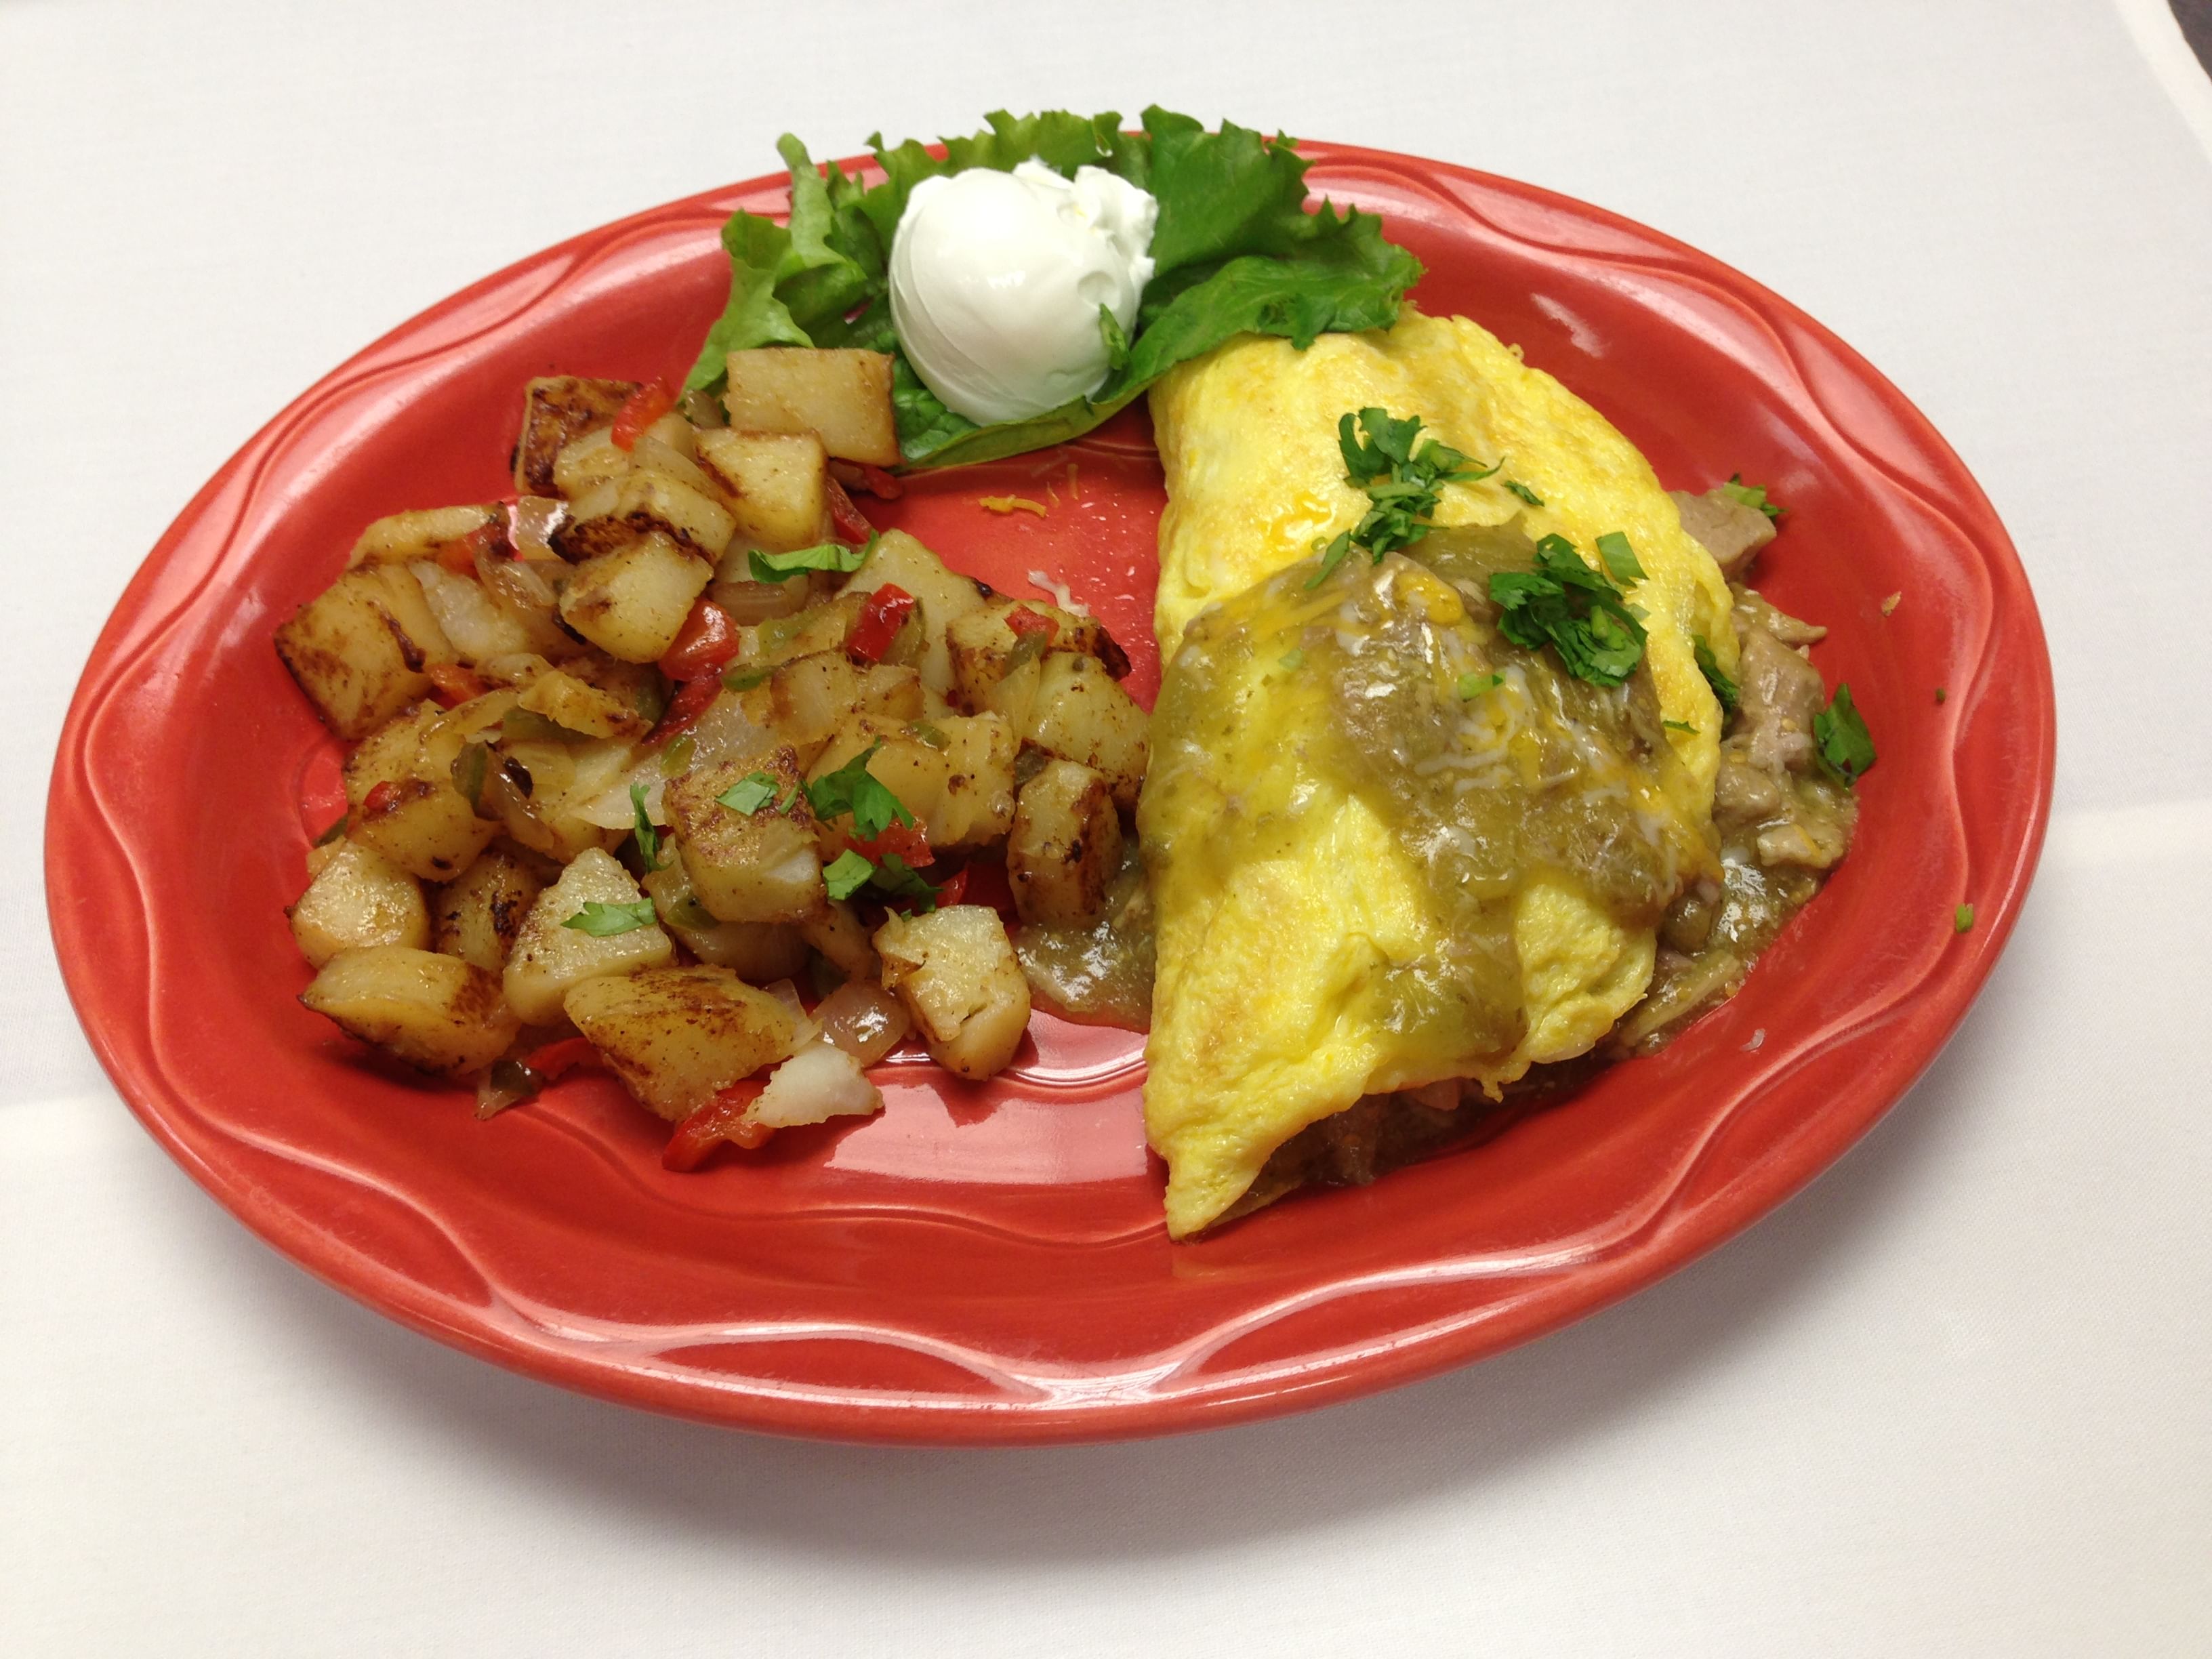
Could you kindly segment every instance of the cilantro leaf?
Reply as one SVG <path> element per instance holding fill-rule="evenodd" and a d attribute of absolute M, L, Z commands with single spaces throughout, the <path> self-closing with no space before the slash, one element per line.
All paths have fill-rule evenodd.
<path fill-rule="evenodd" d="M 755 815 L 775 800 L 782 787 L 780 780 L 765 771 L 755 771 L 715 798 L 723 806 L 746 815 Z"/>
<path fill-rule="evenodd" d="M 1528 505 L 1534 507 L 1541 507 L 1546 504 L 1532 488 L 1516 480 L 1509 478 L 1503 481 L 1503 488 Z"/>
<path fill-rule="evenodd" d="M 1721 670 L 1709 644 L 1702 636 L 1693 636 L 1693 653 L 1696 663 L 1710 686 L 1726 716 L 1733 716 L 1740 705 L 1740 690 L 1735 683 Z"/>
<path fill-rule="evenodd" d="M 1642 659 L 1647 638 L 1640 619 L 1607 575 L 1587 566 L 1567 538 L 1551 533 L 1536 543 L 1534 571 L 1493 573 L 1488 580 L 1491 597 L 1499 608 L 1498 627 L 1509 640 L 1532 650 L 1551 644 L 1571 674 L 1605 688 L 1622 684 Z"/>
<path fill-rule="evenodd" d="M 1495 672 L 1486 675 L 1470 672 L 1461 675 L 1457 682 L 1457 693 L 1462 701 L 1470 701 L 1504 684 L 1504 675 Z"/>
<path fill-rule="evenodd" d="M 1620 531 L 1600 534 L 1595 542 L 1596 550 L 1616 582 L 1625 586 L 1629 583 L 1647 580 L 1646 574 L 1637 559 L 1628 538 Z"/>
<path fill-rule="evenodd" d="M 913 140 L 890 149 L 878 134 L 869 141 L 884 179 L 868 185 L 832 164 L 819 167 L 788 134 L 777 146 L 792 172 L 792 207 L 787 225 L 740 211 L 723 228 L 732 276 L 727 301 L 686 381 L 686 390 L 717 391 L 724 383 L 730 349 L 779 344 L 859 348 L 893 353 L 893 404 L 902 451 L 909 465 L 957 465 L 1018 454 L 1079 436 L 1139 396 L 1160 374 L 1243 331 L 1284 336 L 1302 349 L 1321 332 L 1389 327 L 1423 268 L 1410 252 L 1386 240 L 1375 215 L 1308 205 L 1304 171 L 1293 141 L 1224 123 L 1212 133 L 1194 118 L 1149 108 L 1138 134 L 1123 133 L 1118 113 L 991 113 L 986 131 L 946 140 L 940 157 Z M 915 375 L 899 349 L 888 301 L 888 254 L 911 191 L 922 179 L 982 167 L 1005 172 L 1033 157 L 1069 177 L 1082 165 L 1099 166 L 1152 192 L 1160 210 L 1150 251 L 1156 267 L 1129 337 L 1118 347 L 1109 334 L 1109 378 L 1092 393 L 1030 419 L 981 428 L 948 410 Z"/>
<path fill-rule="evenodd" d="M 751 579 L 763 583 L 780 583 L 805 573 L 817 570 L 846 574 L 859 570 L 872 550 L 877 538 L 872 537 L 864 546 L 854 547 L 833 541 L 786 552 L 765 552 L 756 548 L 748 553 Z"/>
<path fill-rule="evenodd" d="M 1954 928 L 1955 933 L 1963 934 L 1970 931 L 1975 922 L 1975 907 L 1971 903 L 1960 903 L 1955 908 L 1954 916 Z"/>
<path fill-rule="evenodd" d="M 1424 421 L 1418 415 L 1397 419 L 1378 406 L 1341 416 L 1338 429 L 1339 448 L 1346 465 L 1346 481 L 1364 489 L 1370 500 L 1370 508 L 1355 526 L 1328 544 L 1321 564 L 1305 585 L 1309 589 L 1319 586 L 1356 546 L 1378 563 L 1385 554 L 1413 544 L 1426 535 L 1445 483 L 1478 480 L 1495 473 L 1502 463 L 1485 467 L 1433 438 L 1415 447 Z"/>
<path fill-rule="evenodd" d="M 875 866 L 864 856 L 848 848 L 823 870 L 828 896 L 836 902 L 848 899 L 870 881 L 875 872 Z"/>
<path fill-rule="evenodd" d="M 1875 763 L 1876 751 L 1865 722 L 1856 710 L 1848 684 L 1839 684 L 1828 707 L 1813 717 L 1815 759 L 1823 771 L 1848 787 Z"/>
<path fill-rule="evenodd" d="M 1778 519 L 1786 510 L 1778 504 L 1771 501 L 1765 486 L 1746 486 L 1741 481 L 1741 474 L 1737 472 L 1718 488 L 1720 491 L 1739 504 L 1759 511 L 1771 520 Z"/>
<path fill-rule="evenodd" d="M 659 833 L 647 812 L 645 787 L 633 781 L 629 791 L 634 814 L 633 833 L 644 867 L 649 872 L 657 872 L 664 866 L 659 855 Z"/>
<path fill-rule="evenodd" d="M 560 926 L 587 933 L 593 937 L 610 937 L 655 925 L 657 918 L 653 901 L 648 898 L 632 903 L 610 903 L 587 900 L 580 912 L 564 921 Z"/>
<path fill-rule="evenodd" d="M 882 747 L 880 738 L 842 767 L 803 786 L 817 818 L 826 822 L 841 813 L 851 813 L 855 834 L 862 840 L 871 841 L 880 836 L 893 822 L 912 826 L 915 820 L 892 791 L 867 771 L 867 763 Z"/>

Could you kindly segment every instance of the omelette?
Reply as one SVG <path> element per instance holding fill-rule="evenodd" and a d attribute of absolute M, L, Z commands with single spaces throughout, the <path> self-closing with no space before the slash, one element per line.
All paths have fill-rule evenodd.
<path fill-rule="evenodd" d="M 1589 1052 L 1650 985 L 1661 918 L 1686 884 L 1719 875 L 1712 811 L 1723 714 L 1694 654 L 1705 641 L 1724 672 L 1737 666 L 1729 585 L 1637 449 L 1596 411 L 1472 320 L 1425 317 L 1408 305 L 1389 331 L 1324 335 L 1302 352 L 1283 340 L 1244 336 L 1170 374 L 1149 395 L 1167 483 L 1155 623 L 1165 668 L 1138 822 L 1155 913 L 1158 962 L 1144 1106 L 1149 1140 L 1168 1164 L 1168 1228 L 1183 1238 L 1236 1212 L 1274 1153 L 1303 1130 L 1378 1094 L 1470 1079 L 1493 1099 L 1532 1067 Z M 1607 532 L 1627 536 L 1644 575 L 1626 589 L 1648 634 L 1643 664 L 1617 688 L 1572 678 L 1553 653 L 1517 647 L 1501 634 L 1486 582 L 1493 572 L 1528 568 L 1538 539 L 1565 536 L 1589 563 Z M 1339 418 L 1368 406 L 1421 418 L 1429 434 L 1498 471 L 1443 486 L 1426 538 L 1374 563 L 1358 551 L 1323 580 L 1316 551 L 1369 509 L 1338 448 Z"/>

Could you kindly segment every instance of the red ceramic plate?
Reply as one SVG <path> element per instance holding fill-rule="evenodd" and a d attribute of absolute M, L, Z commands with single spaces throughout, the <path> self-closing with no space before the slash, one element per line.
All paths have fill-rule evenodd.
<path fill-rule="evenodd" d="M 1357 1189 L 1297 1198 L 1200 1244 L 1170 1246 L 1140 1128 L 1140 1041 L 1040 1018 L 1023 1061 L 986 1087 L 957 1085 L 923 1059 L 883 1068 L 886 1111 L 855 1127 L 799 1133 L 695 1176 L 660 1170 L 660 1130 L 605 1079 L 582 1077 L 486 1125 L 457 1090 L 415 1086 L 375 1066 L 293 999 L 307 980 L 280 912 L 302 885 L 307 839 L 336 813 L 336 750 L 276 662 L 271 629 L 333 577 L 359 528 L 386 512 L 501 495 L 524 379 L 537 374 L 680 374 L 725 292 L 716 227 L 733 206 L 781 211 L 781 184 L 767 180 L 676 204 L 585 235 L 489 279 L 410 322 L 301 397 L 220 471 L 153 551 L 100 639 L 64 729 L 49 809 L 48 896 L 60 960 L 86 1030 L 125 1101 L 189 1173 L 264 1239 L 341 1290 L 434 1337 L 532 1375 L 636 1405 L 757 1429 L 885 1442 L 1039 1442 L 1164 1433 L 1279 1413 L 1401 1382 L 1525 1340 L 1646 1285 L 1759 1217 L 1838 1156 L 1900 1096 L 1956 1026 L 2007 937 L 2031 874 L 2048 810 L 2055 719 L 2045 650 L 2027 584 L 1998 520 L 1956 457 L 1897 391 L 1825 329 L 1743 276 L 1652 231 L 1545 191 L 1449 166 L 1316 143 L 1313 187 L 1376 210 L 1428 266 L 1419 302 L 1476 316 L 1614 419 L 1671 484 L 1702 488 L 1740 468 L 1791 508 L 1761 583 L 1778 605 L 1832 626 L 1815 659 L 1853 688 L 1881 745 L 1851 858 L 1734 1000 L 1656 1057 L 1629 1063 L 1499 1139 Z M 1009 592 L 1042 570 L 1092 604 L 1139 663 L 1131 685 L 1147 702 L 1158 676 L 1148 628 L 1161 478 L 1139 416 L 1063 451 L 922 481 L 883 516 Z M 976 498 L 1012 492 L 1046 502 L 1047 516 L 988 514 Z"/>

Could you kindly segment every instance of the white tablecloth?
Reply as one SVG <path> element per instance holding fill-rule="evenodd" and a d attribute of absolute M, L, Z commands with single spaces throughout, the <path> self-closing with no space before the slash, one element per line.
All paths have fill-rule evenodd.
<path fill-rule="evenodd" d="M 0 1650 L 11 1654 L 1125 1653 L 2189 1655 L 2212 1651 L 2212 1097 L 2199 1049 L 2212 954 L 2212 781 L 2203 593 L 2212 519 L 2212 95 L 2156 0 L 1863 0 L 1826 6 L 1698 0 L 1363 9 L 1328 3 L 809 6 L 99 4 L 0 4 L 0 462 L 11 641 L 0 755 Z M 1137 109 L 1148 103 L 1466 161 L 1565 191 L 1672 232 L 1757 276 L 1831 325 L 1891 375 L 1960 448 L 2017 538 L 2049 628 L 2063 714 L 2056 826 L 2021 929 L 1974 1013 L 1928 1077 L 1863 1146 L 1770 1220 L 1646 1295 L 1512 1355 L 1381 1398 L 1265 1425 L 1148 1445 L 957 1455 L 785 1443 L 655 1419 L 514 1377 L 384 1322 L 269 1253 L 192 1187 L 118 1104 L 77 1031 L 53 966 L 40 896 L 40 811 L 58 726 L 94 632 L 138 561 L 202 481 L 270 414 L 354 349 L 469 280 L 571 233 L 678 195 L 769 170 L 786 128 L 834 155 L 866 137 L 959 131 L 998 106 Z"/>

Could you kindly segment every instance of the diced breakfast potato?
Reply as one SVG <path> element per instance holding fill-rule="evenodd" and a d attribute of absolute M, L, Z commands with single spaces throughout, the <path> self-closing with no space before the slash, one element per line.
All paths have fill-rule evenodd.
<path fill-rule="evenodd" d="M 456 659 L 472 668 L 489 661 L 536 651 L 556 643 L 549 621 L 531 619 L 495 600 L 474 577 L 459 574 L 425 558 L 407 565 L 450 644 Z"/>
<path fill-rule="evenodd" d="M 947 632 L 958 619 L 986 605 L 986 593 L 973 579 L 951 573 L 930 549 L 902 531 L 890 531 L 880 536 L 864 566 L 851 578 L 845 594 L 866 596 L 885 586 L 896 586 L 917 599 L 925 618 L 927 641 L 914 662 L 925 685 L 940 696 L 949 695 L 953 686 Z"/>
<path fill-rule="evenodd" d="M 505 1052 L 518 1034 L 518 1021 L 502 998 L 498 979 L 460 958 L 392 943 L 343 951 L 326 962 L 299 1000 L 352 1034 L 434 1075 L 456 1075 L 484 1067 Z"/>
<path fill-rule="evenodd" d="M 886 354 L 855 349 L 771 347 L 732 351 L 726 360 L 728 381 L 724 400 L 731 428 L 781 434 L 817 433 L 830 456 L 890 467 L 901 461 L 891 399 L 893 360 Z"/>
<path fill-rule="evenodd" d="M 419 883 L 374 850 L 348 840 L 320 850 L 308 888 L 288 912 L 294 936 L 307 962 L 318 969 L 341 951 L 379 945 L 398 945 L 420 948 L 428 944 L 429 918 Z"/>
<path fill-rule="evenodd" d="M 1024 921 L 1048 927 L 1078 927 L 1094 923 L 1105 909 L 1107 888 L 1121 865 L 1123 837 L 1110 787 L 1100 774 L 1077 763 L 1053 759 L 1021 789 L 1007 845 L 1007 872 L 1017 910 Z"/>
<path fill-rule="evenodd" d="M 1011 1062 L 1021 1042 L 1031 1008 L 1029 988 L 998 913 L 986 906 L 957 905 L 914 916 L 890 915 L 873 938 L 883 964 L 883 984 L 900 996 L 921 1028 L 931 1056 L 956 1074 L 975 1081 L 991 1077 Z"/>
<path fill-rule="evenodd" d="M 515 452 L 514 480 L 519 494 L 546 496 L 557 494 L 554 465 L 561 452 L 588 432 L 608 428 L 626 401 L 639 389 L 637 382 L 554 375 L 529 381 L 520 436 Z"/>
<path fill-rule="evenodd" d="M 461 872 L 497 832 L 497 824 L 481 817 L 453 784 L 453 769 L 468 726 L 467 704 L 449 713 L 424 703 L 404 713 L 364 740 L 347 763 L 343 776 L 350 811 L 349 838 L 371 848 L 402 870 L 422 880 L 445 881 Z"/>
<path fill-rule="evenodd" d="M 1146 767 L 1148 717 L 1096 658 L 1070 653 L 1054 653 L 1043 658 L 1026 739 L 1050 754 L 1085 765 L 1106 776 L 1117 805 L 1133 811 Z"/>
<path fill-rule="evenodd" d="M 428 664 L 453 660 L 453 651 L 424 601 L 419 584 L 403 565 L 350 569 L 276 630 L 276 647 L 282 660 L 330 729 L 346 741 L 356 741 L 428 693 L 431 683 L 422 671 Z"/>
<path fill-rule="evenodd" d="M 580 662 L 538 672 L 523 684 L 516 706 L 541 716 L 567 731 L 590 737 L 636 740 L 645 738 L 653 723 L 653 715 L 641 705 L 635 690 L 627 697 L 583 679 Z"/>
<path fill-rule="evenodd" d="M 1018 745 L 1008 724 L 996 714 L 941 717 L 934 721 L 893 722 L 856 713 L 842 723 L 810 770 L 814 780 L 838 769 L 873 744 L 880 744 L 866 767 L 921 823 L 933 848 L 944 850 L 984 844 L 1006 835 L 1014 817 L 1013 768 Z M 839 817 L 825 827 L 824 852 L 832 858 L 851 842 L 849 818 Z"/>
<path fill-rule="evenodd" d="M 399 513 L 373 522 L 357 540 L 347 561 L 349 568 L 436 560 L 448 549 L 463 543 L 493 522 L 498 509 L 489 506 L 461 506 Z"/>
<path fill-rule="evenodd" d="M 653 662 L 667 652 L 713 574 L 712 564 L 693 556 L 664 536 L 652 535 L 591 558 L 577 568 L 562 592 L 558 607 L 562 621 L 612 657 L 633 663 Z"/>
<path fill-rule="evenodd" d="M 765 984 L 794 977 L 805 969 L 807 946 L 797 927 L 789 924 L 724 921 L 715 917 L 699 901 L 680 855 L 666 857 L 661 868 L 643 877 L 643 887 L 654 900 L 664 927 L 694 956 L 712 965 L 729 969 L 750 983 Z"/>
<path fill-rule="evenodd" d="M 580 815 L 582 808 L 603 797 L 634 764 L 632 745 L 623 739 L 587 740 L 518 737 L 515 720 L 509 720 L 488 760 L 486 780 L 478 797 L 482 811 L 491 815 L 498 828 L 521 847 L 563 864 L 586 848 L 611 847 L 622 833 Z"/>
<path fill-rule="evenodd" d="M 762 757 L 699 766 L 666 785 L 663 795 L 664 809 L 684 866 L 701 904 L 717 920 L 744 922 L 802 922 L 817 915 L 826 902 L 813 816 L 793 752 L 786 746 Z M 757 773 L 771 782 L 775 793 L 750 812 L 722 804 L 719 798 Z"/>
<path fill-rule="evenodd" d="M 952 622 L 945 630 L 954 700 L 972 713 L 995 708 L 992 695 L 1011 670 L 1053 653 L 1075 652 L 1101 657 L 1108 647 L 1103 628 L 1095 621 L 1038 601 L 994 599 Z M 1018 630 L 1009 620 L 1017 612 L 1026 613 L 1026 631 Z"/>
<path fill-rule="evenodd" d="M 625 976 L 593 978 L 577 984 L 565 997 L 565 1012 L 642 1103 L 669 1121 L 681 1121 L 733 1084 L 793 1052 L 796 1022 L 780 999 L 747 985 L 727 969 L 709 966 L 644 969 Z"/>
<path fill-rule="evenodd" d="M 568 522 L 553 535 L 553 544 L 565 559 L 587 561 L 648 538 L 666 538 L 712 565 L 728 547 L 736 523 L 728 507 L 700 490 L 665 473 L 632 464 L 631 470 L 591 486 L 572 499 Z"/>
<path fill-rule="evenodd" d="M 503 972 L 502 983 L 507 1001 L 524 1024 L 548 1024 L 562 1018 L 563 999 L 574 987 L 599 976 L 624 975 L 667 965 L 673 953 L 670 939 L 656 922 L 602 936 L 563 924 L 586 914 L 586 903 L 628 907 L 645 898 L 629 872 L 609 854 L 593 848 L 577 855 L 554 885 L 540 894 L 528 912 Z"/>
<path fill-rule="evenodd" d="M 769 550 L 785 551 L 820 544 L 830 538 L 827 457 L 821 441 L 811 432 L 791 434 L 716 429 L 696 434 L 697 457 L 700 466 L 720 487 L 722 501 L 731 512 L 736 538 Z"/>
<path fill-rule="evenodd" d="M 882 1094 L 866 1078 L 859 1061 L 843 1050 L 826 1043 L 811 1043 L 799 1049 L 772 1073 L 763 1091 L 745 1109 L 744 1121 L 765 1128 L 781 1129 L 822 1122 L 840 1115 L 868 1115 L 882 1109 Z"/>
<path fill-rule="evenodd" d="M 496 845 L 483 851 L 461 875 L 439 890 L 434 899 L 434 948 L 494 974 L 502 973 L 526 915 L 544 885 L 528 858 Z"/>

